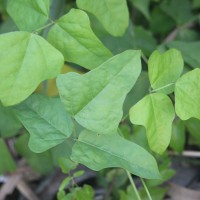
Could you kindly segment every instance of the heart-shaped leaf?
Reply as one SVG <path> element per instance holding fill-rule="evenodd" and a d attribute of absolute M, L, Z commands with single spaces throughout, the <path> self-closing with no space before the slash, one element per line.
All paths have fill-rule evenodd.
<path fill-rule="evenodd" d="M 25 99 L 36 89 L 40 82 L 46 79 L 50 79 L 56 77 L 60 72 L 64 62 L 64 59 L 61 53 L 53 47 L 41 37 L 35 34 L 19 31 L 21 32 L 13 32 L 0 35 L 0 99 L 5 106 L 13 105 L 19 103 Z"/>
<path fill-rule="evenodd" d="M 74 116 L 75 120 L 83 126 L 88 129 L 95 132 L 102 133 L 109 133 L 116 132 L 119 123 L 121 119 L 123 114 L 122 110 L 122 106 L 125 98 L 127 94 L 131 89 L 135 83 L 141 71 L 140 51 L 129 50 L 115 56 L 110 59 L 101 65 L 97 68 L 83 75 L 75 73 L 68 73 L 64 75 L 59 75 L 57 79 L 57 84 L 61 99 L 63 102 L 67 111 Z"/>
<path fill-rule="evenodd" d="M 65 141 L 72 133 L 73 128 L 73 124 L 71 119 L 68 113 L 64 109 L 60 99 L 56 98 L 47 97 L 39 94 L 35 94 L 30 97 L 24 102 L 16 107 L 15 110 L 16 115 L 31 135 L 29 143 L 29 146 L 31 150 L 38 153 L 42 152 L 59 144 Z"/>
<path fill-rule="evenodd" d="M 154 94 L 147 95 L 130 109 L 130 119 L 133 124 L 142 125 L 146 128 L 146 131 L 149 145 L 152 150 L 160 154 L 164 152 L 169 144 L 171 136 L 172 124 L 172 122 L 175 116 L 173 105 L 170 99 L 167 95 L 160 93 L 152 93 Z"/>
<path fill-rule="evenodd" d="M 105 61 L 113 55 L 100 41 L 95 35 L 92 30 L 90 26 L 90 22 L 88 17 L 86 13 L 80 10 L 76 9 L 71 9 L 71 11 L 59 19 L 49 32 L 48 37 L 48 41 L 59 50 L 63 53 L 66 61 L 72 62 L 80 65 L 88 69 L 92 69 L 96 67 Z"/>
<path fill-rule="evenodd" d="M 155 159 L 154 160 L 153 156 L 140 146 L 121 137 L 116 134 L 106 135 L 99 135 L 92 132 L 87 131 L 83 131 L 79 136 L 79 137 L 72 149 L 71 159 L 77 162 L 81 163 L 85 165 L 93 170 L 100 170 L 105 168 L 114 167 L 119 167 L 127 170 L 134 174 L 144 178 L 155 179 L 160 178 L 160 176 Z"/>
<path fill-rule="evenodd" d="M 200 69 L 196 69 L 187 73 L 180 78 L 179 79 L 176 83 L 175 86 L 175 109 L 177 114 L 182 120 L 186 120 L 193 117 L 199 119 L 200 119 L 200 80 Z"/>

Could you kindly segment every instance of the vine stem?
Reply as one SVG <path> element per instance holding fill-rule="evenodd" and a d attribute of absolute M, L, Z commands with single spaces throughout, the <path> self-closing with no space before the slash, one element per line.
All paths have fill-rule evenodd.
<path fill-rule="evenodd" d="M 56 22 L 52 21 L 51 22 L 42 27 L 39 28 L 32 32 L 37 32 L 46 28 L 54 24 Z"/>
<path fill-rule="evenodd" d="M 146 192 L 149 199 L 150 200 L 152 200 L 152 198 L 146 185 L 145 181 L 141 178 L 140 178 Z"/>
<path fill-rule="evenodd" d="M 162 87 L 158 88 L 154 90 L 149 91 L 152 93 L 152 92 L 156 92 L 160 90 L 164 89 L 170 86 L 176 84 L 174 83 L 170 83 Z"/>
<path fill-rule="evenodd" d="M 141 200 L 141 198 L 136 187 L 131 175 L 129 171 L 127 169 L 126 172 L 127 174 L 133 189 L 136 195 L 138 200 Z"/>

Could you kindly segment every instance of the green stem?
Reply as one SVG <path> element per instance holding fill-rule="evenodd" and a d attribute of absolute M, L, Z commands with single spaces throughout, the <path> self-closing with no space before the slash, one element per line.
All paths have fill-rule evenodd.
<path fill-rule="evenodd" d="M 42 27 L 39 28 L 32 32 L 38 32 L 54 24 L 56 22 L 52 21 L 51 22 Z"/>
<path fill-rule="evenodd" d="M 140 178 L 146 192 L 149 199 L 150 200 L 152 200 L 152 198 L 146 185 L 144 180 L 141 178 Z"/>
<path fill-rule="evenodd" d="M 143 52 L 142 54 L 142 58 L 147 65 L 148 63 L 148 59 L 147 58 L 144 54 Z"/>
<path fill-rule="evenodd" d="M 149 91 L 152 93 L 152 92 L 156 92 L 160 90 L 164 89 L 170 86 L 176 84 L 174 83 L 170 83 L 162 87 L 158 88 L 154 90 Z"/>
<path fill-rule="evenodd" d="M 129 171 L 126 170 L 126 172 L 127 174 L 133 189 L 136 195 L 138 200 L 141 200 L 141 198 L 136 187 L 131 175 Z"/>

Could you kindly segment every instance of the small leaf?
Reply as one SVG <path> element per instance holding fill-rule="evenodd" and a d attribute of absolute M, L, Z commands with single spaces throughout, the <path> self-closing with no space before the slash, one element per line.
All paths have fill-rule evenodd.
<path fill-rule="evenodd" d="M 174 89 L 174 85 L 172 85 L 179 77 L 181 74 L 183 70 L 184 63 L 181 54 L 178 50 L 174 49 L 171 49 L 164 53 L 165 54 L 160 54 L 157 50 L 152 53 L 149 59 L 148 64 L 148 70 L 150 82 L 153 89 L 155 90 L 159 90 L 159 92 L 167 93 L 171 93 Z M 160 90 L 159 89 L 164 87 L 166 86 L 170 86 Z"/>
<path fill-rule="evenodd" d="M 149 10 L 150 0 L 141 0 L 143 1 L 139 0 L 130 0 L 130 1 L 133 5 L 133 6 L 139 10 L 146 18 L 148 20 L 150 20 L 150 15 Z"/>
<path fill-rule="evenodd" d="M 111 167 L 119 167 L 127 170 L 134 174 L 139 176 L 145 178 L 155 179 L 160 177 L 159 174 L 156 162 L 152 155 L 145 150 L 141 147 L 136 144 L 124 139 L 116 134 L 106 135 L 99 135 L 92 132 L 87 131 L 83 131 L 79 136 L 78 140 L 73 147 L 72 152 L 71 159 L 75 161 L 83 164 L 95 171 Z"/>
<path fill-rule="evenodd" d="M 16 107 L 15 111 L 17 116 L 24 126 L 29 132 L 31 135 L 29 143 L 29 146 L 31 150 L 38 153 L 42 152 L 59 144 L 66 140 L 72 133 L 73 125 L 70 117 L 68 113 L 64 109 L 60 101 L 60 99 L 56 98 L 52 98 L 41 95 L 34 94 L 23 103 Z"/>
<path fill-rule="evenodd" d="M 126 96 L 135 83 L 139 75 L 141 70 L 140 51 L 129 50 L 115 56 L 110 59 L 101 65 L 97 68 L 83 75 L 75 73 L 68 73 L 65 75 L 59 75 L 57 79 L 57 85 L 60 95 L 61 99 L 64 104 L 67 111 L 74 116 L 75 120 L 84 127 L 90 130 L 95 132 L 108 134 L 109 133 L 116 132 L 119 123 L 123 115 L 122 108 L 123 103 Z"/>
<path fill-rule="evenodd" d="M 167 44 L 167 46 L 171 48 L 175 48 L 181 51 L 181 52 L 186 63 L 188 63 L 191 67 L 196 68 L 200 68 L 200 59 L 199 55 L 200 49 L 200 41 L 191 42 L 179 41 L 173 41 Z"/>
<path fill-rule="evenodd" d="M 77 0 L 77 5 L 78 7 L 91 13 L 99 20 L 104 27 L 111 35 L 116 36 L 122 36 L 128 26 L 129 20 L 129 14 L 127 5 L 126 0 Z"/>
<path fill-rule="evenodd" d="M 34 91 L 41 81 L 53 78 L 60 73 L 64 60 L 62 54 L 57 50 L 53 47 L 41 37 L 37 35 L 26 32 L 20 32 L 13 32 L 0 35 L 0 99 L 5 106 L 13 105 L 19 103 L 25 99 Z"/>
<path fill-rule="evenodd" d="M 7 172 L 11 172 L 15 171 L 16 167 L 16 165 L 6 145 L 3 139 L 0 138 L 0 174 L 3 174 Z"/>
<path fill-rule="evenodd" d="M 100 41 L 95 35 L 92 30 L 90 26 L 90 22 L 88 17 L 86 13 L 80 10 L 72 8 L 70 12 L 59 19 L 49 32 L 48 37 L 48 41 L 59 50 L 63 53 L 66 61 L 75 63 L 80 65 L 88 69 L 92 69 L 96 67 L 105 61 L 113 55 Z"/>
<path fill-rule="evenodd" d="M 172 124 L 172 122 L 175 116 L 174 111 L 173 105 L 169 97 L 164 94 L 160 93 L 152 93 L 154 94 L 147 95 L 130 109 L 130 119 L 133 124 L 142 125 L 146 128 L 146 131 L 149 145 L 152 150 L 157 153 L 162 154 L 166 149 L 169 144 L 171 136 Z"/>
<path fill-rule="evenodd" d="M 50 2 L 49 0 L 33 0 L 8 0 L 7 6 L 7 10 L 9 14 L 12 18 L 20 30 L 27 31 L 32 31 L 37 29 L 41 27 L 47 22 L 48 18 L 48 17 Z"/>
<path fill-rule="evenodd" d="M 200 103 L 199 105 L 200 99 L 200 69 L 195 69 L 185 74 L 176 82 L 175 87 L 175 109 L 177 114 L 182 120 L 186 120 L 193 117 L 199 119 L 200 119 Z"/>

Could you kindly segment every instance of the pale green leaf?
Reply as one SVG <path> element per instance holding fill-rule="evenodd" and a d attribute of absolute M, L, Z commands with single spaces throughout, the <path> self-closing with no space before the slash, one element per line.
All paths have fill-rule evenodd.
<path fill-rule="evenodd" d="M 149 59 L 148 64 L 148 70 L 151 87 L 155 90 L 159 90 L 159 92 L 168 93 L 169 93 L 173 92 L 174 88 L 174 84 L 181 74 L 183 70 L 184 63 L 181 54 L 178 50 L 174 49 L 171 49 L 165 52 L 166 53 L 160 54 L 157 50 L 152 53 Z"/>
<path fill-rule="evenodd" d="M 196 68 L 200 68 L 200 58 L 199 54 L 200 50 L 200 41 L 191 42 L 179 41 L 173 41 L 167 44 L 167 46 L 171 48 L 175 48 L 181 51 L 181 52 L 186 63 L 188 63 L 191 67 Z"/>
<path fill-rule="evenodd" d="M 195 69 L 185 74 L 176 82 L 175 87 L 175 109 L 177 114 L 182 120 L 186 120 L 193 117 L 199 119 L 200 119 L 200 80 L 200 69 Z"/>
<path fill-rule="evenodd" d="M 127 5 L 126 0 L 77 0 L 76 2 L 78 7 L 91 13 L 96 16 L 96 17 L 110 34 L 114 36 L 122 36 L 128 26 L 129 20 L 129 14 Z"/>
<path fill-rule="evenodd" d="M 80 135 L 77 141 L 73 147 L 72 152 L 71 159 L 77 162 L 81 163 L 85 165 L 93 170 L 100 170 L 105 168 L 114 167 L 119 167 L 127 170 L 136 175 L 144 178 L 155 179 L 160 177 L 159 174 L 156 162 L 152 155 L 145 150 L 141 147 L 136 144 L 124 139 L 116 134 L 106 135 L 102 135 L 96 134 L 92 132 L 87 131 L 83 131 Z"/>
<path fill-rule="evenodd" d="M 160 154 L 164 152 L 169 144 L 171 136 L 172 124 L 172 122 L 175 116 L 174 111 L 173 105 L 169 97 L 164 94 L 160 93 L 154 93 L 146 96 L 136 104 L 130 109 L 130 119 L 133 124 L 142 125 L 146 128 L 147 137 L 150 148 L 155 152 L 159 153 Z"/>
<path fill-rule="evenodd" d="M 62 54 L 57 50 L 53 47 L 41 37 L 37 35 L 26 32 L 20 32 L 13 32 L 0 35 L 0 99 L 5 106 L 12 105 L 19 103 L 25 99 L 36 89 L 40 82 L 44 80 L 53 78 L 60 73 L 64 60 Z"/>
<path fill-rule="evenodd" d="M 149 10 L 150 0 L 130 0 L 130 1 L 133 5 L 133 6 L 139 10 L 149 21 L 150 19 L 150 15 Z"/>
<path fill-rule="evenodd" d="M 140 51 L 129 50 L 115 56 L 110 59 L 101 65 L 97 68 L 83 75 L 75 73 L 68 73 L 64 75 L 59 75 L 57 79 L 57 84 L 60 96 L 64 104 L 67 111 L 74 116 L 75 120 L 84 127 L 92 131 L 105 134 L 109 133 L 116 132 L 119 123 L 121 119 L 123 114 L 122 110 L 122 106 L 125 98 L 127 94 L 131 89 L 135 83 L 140 73 L 141 69 Z"/>
<path fill-rule="evenodd" d="M 48 41 L 59 50 L 63 53 L 66 61 L 72 62 L 80 65 L 88 69 L 92 69 L 96 67 L 105 61 L 112 56 L 111 52 L 105 47 L 95 35 L 92 30 L 90 26 L 90 22 L 88 17 L 86 13 L 80 10 L 72 8 L 70 12 L 59 19 L 49 32 L 48 37 Z"/>
<path fill-rule="evenodd" d="M 27 31 L 32 31 L 37 29 L 41 27 L 48 21 L 48 17 L 50 2 L 49 0 L 8 0 L 7 5 L 7 10 L 9 14 L 12 18 L 20 30 Z"/>
<path fill-rule="evenodd" d="M 31 136 L 29 142 L 29 146 L 31 150 L 38 153 L 44 151 L 65 141 L 72 133 L 73 125 L 71 119 L 69 115 L 65 110 L 60 100 L 61 99 L 48 97 L 41 95 L 35 94 L 30 97 L 24 102 L 15 108 L 15 112 L 17 116 L 24 126 L 29 132 Z"/>
<path fill-rule="evenodd" d="M 3 139 L 0 138 L 0 174 L 3 174 L 7 172 L 11 172 L 15 170 L 16 169 L 16 165 L 6 145 Z"/>
<path fill-rule="evenodd" d="M 14 114 L 14 113 L 10 107 L 5 107 L 0 104 L 0 137 L 10 137 L 16 134 L 19 129 L 20 129 L 21 125 L 21 124 Z"/>

